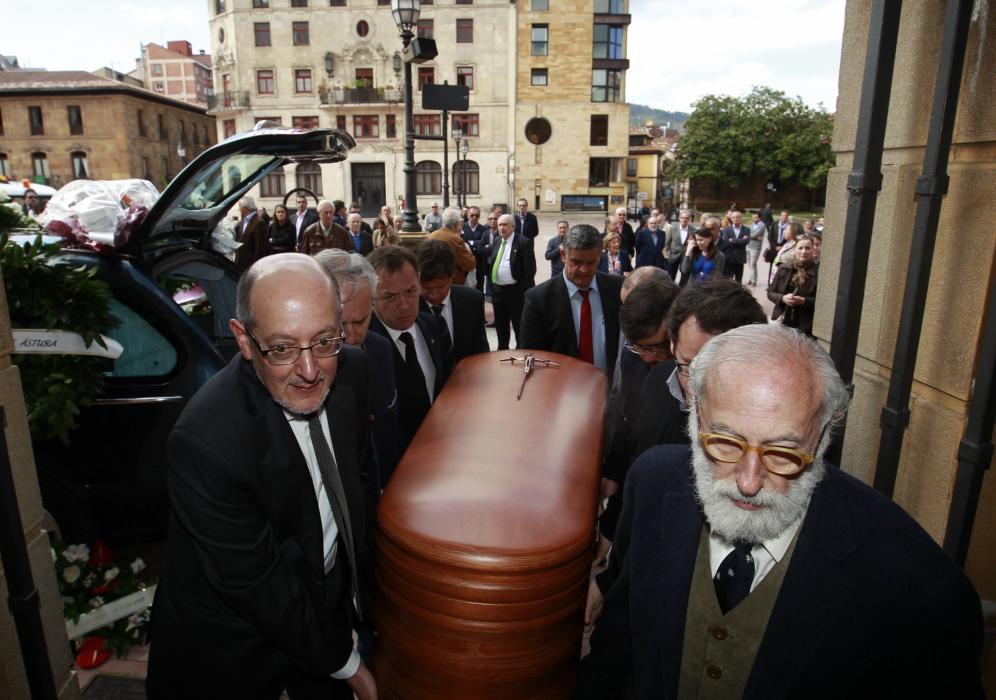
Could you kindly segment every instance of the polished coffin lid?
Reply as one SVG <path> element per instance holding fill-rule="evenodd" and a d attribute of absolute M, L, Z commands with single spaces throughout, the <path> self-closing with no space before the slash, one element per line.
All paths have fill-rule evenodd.
<path fill-rule="evenodd" d="M 466 357 L 453 373 L 406 452 L 379 502 L 378 517 L 380 534 L 411 554 L 464 568 L 493 570 L 495 565 L 530 568 L 574 557 L 591 546 L 602 443 L 601 427 L 606 395 L 606 377 L 591 365 L 556 353 L 535 352 L 535 357 L 553 359 L 560 367 L 535 367 L 527 379 L 521 400 L 516 399 L 523 376 L 523 363 L 500 362 L 503 358 L 524 356 L 524 351 L 505 351 Z"/>

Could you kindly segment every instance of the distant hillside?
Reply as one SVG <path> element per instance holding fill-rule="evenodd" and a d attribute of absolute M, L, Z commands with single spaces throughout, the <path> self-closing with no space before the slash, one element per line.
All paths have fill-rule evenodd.
<path fill-rule="evenodd" d="M 629 104 L 631 112 L 630 121 L 630 126 L 644 126 L 649 118 L 655 124 L 663 124 L 670 121 L 672 128 L 676 128 L 683 124 L 691 114 L 683 112 L 675 112 L 657 109 L 645 105 Z"/>

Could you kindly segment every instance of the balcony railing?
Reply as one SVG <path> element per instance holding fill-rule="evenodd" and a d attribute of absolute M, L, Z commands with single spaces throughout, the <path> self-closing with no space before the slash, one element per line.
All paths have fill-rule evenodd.
<path fill-rule="evenodd" d="M 319 91 L 320 103 L 324 105 L 359 104 L 382 103 L 400 103 L 403 99 L 403 91 L 399 88 L 328 88 Z"/>
<path fill-rule="evenodd" d="M 231 91 L 218 94 L 207 95 L 207 103 L 209 111 L 220 111 L 246 109 L 250 107 L 249 91 Z"/>

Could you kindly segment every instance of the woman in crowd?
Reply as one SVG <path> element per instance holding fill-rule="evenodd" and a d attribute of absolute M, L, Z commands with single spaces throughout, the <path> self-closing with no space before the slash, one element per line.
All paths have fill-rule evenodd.
<path fill-rule="evenodd" d="M 695 231 L 693 236 L 689 237 L 685 255 L 681 264 L 681 271 L 683 279 L 688 279 L 693 284 L 701 283 L 709 278 L 722 278 L 725 264 L 724 255 L 717 248 L 710 229 L 704 226 Z"/>
<path fill-rule="evenodd" d="M 374 221 L 373 232 L 373 242 L 374 248 L 389 245 L 400 245 L 400 236 L 391 224 L 385 222 L 383 218 L 379 218 Z"/>
<path fill-rule="evenodd" d="M 270 248 L 273 253 L 293 252 L 296 248 L 296 233 L 295 226 L 290 222 L 288 210 L 284 204 L 277 204 L 274 209 L 274 214 L 269 226 L 268 234 L 270 243 Z"/>
<path fill-rule="evenodd" d="M 609 233 L 604 240 L 604 251 L 601 256 L 597 270 L 606 273 L 616 274 L 625 276 L 632 271 L 632 265 L 628 253 L 621 249 L 621 239 L 618 233 Z"/>
<path fill-rule="evenodd" d="M 808 335 L 812 335 L 812 328 L 818 277 L 818 270 L 814 258 L 814 247 L 812 239 L 806 236 L 800 236 L 795 242 L 793 264 L 784 264 L 777 270 L 774 281 L 768 288 L 768 297 L 775 304 L 772 320 L 782 319 L 783 325 L 794 328 Z"/>
<path fill-rule="evenodd" d="M 773 279 L 779 266 L 786 265 L 790 267 L 794 264 L 794 252 L 796 240 L 803 235 L 803 229 L 802 225 L 796 222 L 792 222 L 787 227 L 784 234 L 785 240 L 774 259 L 770 273 L 769 285 Z"/>

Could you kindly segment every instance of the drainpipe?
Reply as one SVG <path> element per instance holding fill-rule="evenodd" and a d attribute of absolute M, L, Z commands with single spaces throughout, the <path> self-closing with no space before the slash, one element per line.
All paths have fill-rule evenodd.
<path fill-rule="evenodd" d="M 34 585 L 14 483 L 6 438 L 6 420 L 4 407 L 0 405 L 0 552 L 8 589 L 7 603 L 14 620 L 29 690 L 34 700 L 53 700 L 57 698 L 40 613 L 40 601 L 37 589 Z"/>
<path fill-rule="evenodd" d="M 846 183 L 849 194 L 831 339 L 830 354 L 843 381 L 853 390 L 853 374 L 877 197 L 882 181 L 881 164 L 898 35 L 901 5 L 900 0 L 883 0 L 872 4 L 869 34 L 858 119 L 852 170 Z M 827 451 L 827 460 L 839 466 L 844 437 L 842 430 Z"/>
<path fill-rule="evenodd" d="M 972 12 L 973 0 L 949 0 L 946 7 L 943 34 L 922 175 L 918 178 L 916 188 L 917 206 L 902 308 L 887 401 L 881 415 L 881 432 L 874 484 L 875 488 L 891 497 L 894 491 L 905 429 L 910 419 L 909 402 L 923 321 L 924 310 L 942 200 L 948 188 L 947 166 L 959 96 L 961 79 Z"/>
<path fill-rule="evenodd" d="M 959 445 L 958 464 L 943 545 L 943 549 L 960 566 L 964 567 L 967 556 L 984 474 L 992 462 L 994 450 L 991 440 L 996 412 L 996 284 L 991 284 L 986 317 L 980 346 L 968 421 L 964 436 Z"/>

